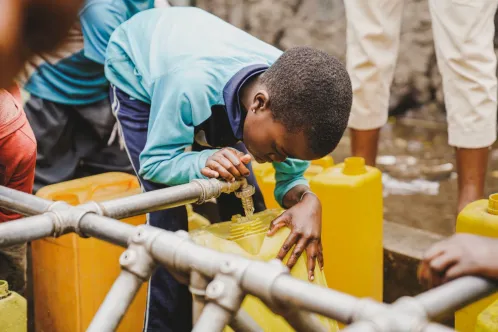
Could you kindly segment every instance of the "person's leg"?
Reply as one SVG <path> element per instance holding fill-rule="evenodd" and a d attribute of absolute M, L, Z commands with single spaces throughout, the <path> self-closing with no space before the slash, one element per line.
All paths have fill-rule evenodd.
<path fill-rule="evenodd" d="M 126 152 L 120 145 L 119 137 L 117 134 L 116 120 L 112 112 L 109 99 L 105 99 L 88 105 L 74 107 L 76 111 L 86 125 L 80 130 L 75 132 L 75 146 L 88 145 L 88 138 L 90 131 L 92 140 L 93 148 L 81 157 L 81 162 L 76 175 L 80 177 L 109 172 L 124 172 L 133 174 L 133 170 Z"/>
<path fill-rule="evenodd" d="M 75 129 L 75 125 L 74 121 L 70 115 L 72 113 L 70 107 L 50 102 L 34 96 L 31 96 L 24 106 L 25 113 L 32 128 L 37 141 L 37 160 L 34 189 L 34 193 L 44 186 L 72 179 L 78 166 L 79 160 L 78 154 L 73 148 L 73 133 Z"/>
<path fill-rule="evenodd" d="M 439 0 L 429 0 L 438 66 L 443 78 L 443 89 L 447 113 L 449 145 L 456 147 L 459 194 L 457 208 L 459 212 L 469 203 L 484 196 L 484 185 L 488 159 L 489 148 L 496 139 L 497 86 L 496 71 L 496 56 L 494 52 L 494 18 L 498 0 L 467 1 Z"/>
<path fill-rule="evenodd" d="M 351 78 L 353 93 L 353 102 L 349 125 L 351 137 L 351 147 L 353 155 L 363 157 L 368 165 L 375 165 L 380 128 L 387 122 L 390 90 L 399 48 L 399 42 L 403 5 L 403 0 L 349 0 L 344 2 L 346 11 L 347 23 L 347 68 Z"/>
<path fill-rule="evenodd" d="M 158 267 L 150 279 L 144 327 L 145 332 L 163 332 L 190 331 L 192 327 L 192 297 L 186 285 L 180 284 L 164 267 Z M 136 100 L 131 100 L 127 95 L 116 88 L 111 87 L 111 102 L 113 106 L 113 111 L 117 117 L 125 143 L 125 147 L 133 167 L 136 172 L 144 191 L 151 191 L 166 187 L 166 186 L 147 181 L 138 176 L 139 164 L 139 156 L 145 146 L 147 138 L 147 133 L 150 105 Z M 187 230 L 188 226 L 188 220 L 186 210 L 184 206 L 155 212 L 148 214 L 148 224 L 168 231 Z"/>

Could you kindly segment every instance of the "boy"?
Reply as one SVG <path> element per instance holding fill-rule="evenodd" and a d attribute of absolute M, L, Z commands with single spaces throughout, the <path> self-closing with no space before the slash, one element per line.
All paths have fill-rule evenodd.
<path fill-rule="evenodd" d="M 419 279 L 423 285 L 429 287 L 434 287 L 453 279 L 466 275 L 477 275 L 488 278 L 498 280 L 498 261 L 496 258 L 498 255 L 498 239 L 470 234 L 461 233 L 452 236 L 435 244 L 425 253 L 424 258 L 419 268 Z"/>
<path fill-rule="evenodd" d="M 28 193 L 31 193 L 33 186 L 36 158 L 36 142 L 32 131 L 21 106 L 21 95 L 18 87 L 15 86 L 8 91 L 0 88 L 0 185 Z M 22 244 L 0 249 L 0 280 L 7 280 L 10 289 L 23 294 L 25 289 L 26 279 L 26 244 Z M 21 218 L 19 214 L 2 209 L 0 209 L 0 223 Z"/>
<path fill-rule="evenodd" d="M 284 53 L 211 15 L 197 8 L 174 7 L 141 13 L 119 27 L 112 35 L 106 54 L 106 76 L 111 83 L 113 108 L 122 132 L 127 150 L 145 191 L 181 184 L 203 177 L 220 178 L 229 181 L 250 175 L 249 164 L 252 156 L 231 148 L 224 148 L 242 140 L 257 162 L 272 162 L 276 171 L 275 197 L 280 204 L 288 210 L 273 222 L 270 235 L 286 225 L 293 229 L 277 256 L 281 259 L 294 247 L 288 263 L 291 268 L 303 251 L 307 251 L 309 276 L 312 280 L 316 260 L 323 266 L 320 241 L 321 225 L 321 203 L 310 190 L 303 175 L 309 164 L 306 160 L 316 159 L 328 154 L 336 147 L 347 125 L 352 97 L 350 80 L 344 66 L 336 59 L 323 52 L 305 47 L 295 48 Z M 151 278 L 145 326 L 146 331 L 186 331 L 191 329 L 191 297 L 186 286 L 180 285 L 166 270 L 159 268 Z M 149 214 L 149 225 L 172 231 L 188 229 L 185 207 L 179 207 Z M 195 141 L 209 149 L 199 152 L 184 152 Z"/>

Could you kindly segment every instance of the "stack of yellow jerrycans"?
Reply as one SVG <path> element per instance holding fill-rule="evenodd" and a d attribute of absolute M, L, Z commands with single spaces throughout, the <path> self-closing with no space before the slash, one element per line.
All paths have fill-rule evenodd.
<path fill-rule="evenodd" d="M 81 332 L 85 331 L 120 271 L 119 258 L 124 249 L 93 238 L 83 239 L 74 234 L 68 234 L 58 238 L 48 238 L 32 242 L 35 326 L 37 331 L 50 332 Z M 139 194 L 141 190 L 136 177 L 125 173 L 107 173 L 47 186 L 38 191 L 37 196 L 56 201 L 64 201 L 72 205 L 78 205 L 92 200 L 97 202 Z M 123 319 L 117 332 L 134 332 L 142 330 L 146 299 L 146 284 L 144 284 Z M 210 224 L 207 220 L 192 212 L 192 208 L 188 205 L 189 221 L 189 228 L 193 229 Z M 146 215 L 123 219 L 124 222 L 134 225 L 146 224 Z"/>
<path fill-rule="evenodd" d="M 0 331 L 5 332 L 27 332 L 27 301 L 21 296 L 15 292 L 9 290 L 8 284 L 5 280 L 0 280 Z"/>
<path fill-rule="evenodd" d="M 456 231 L 460 233 L 470 233 L 483 236 L 492 237 L 498 237 L 498 194 L 494 194 L 489 197 L 489 200 L 484 199 L 471 203 L 462 210 L 457 219 Z M 494 332 L 498 331 L 498 295 L 496 294 L 474 303 L 456 312 L 455 317 L 455 329 L 458 331 Z"/>
<path fill-rule="evenodd" d="M 383 203 L 381 173 L 378 169 L 366 166 L 363 158 L 347 158 L 344 163 L 334 165 L 332 157 L 328 156 L 313 162 L 304 176 L 309 180 L 312 191 L 319 197 L 322 204 L 322 241 L 325 264 L 324 269 L 328 287 L 360 297 L 369 297 L 381 302 L 383 289 L 383 248 L 382 243 L 383 221 Z M 274 171 L 271 164 L 254 164 L 253 168 L 268 208 L 278 207 L 273 195 L 275 185 Z"/>

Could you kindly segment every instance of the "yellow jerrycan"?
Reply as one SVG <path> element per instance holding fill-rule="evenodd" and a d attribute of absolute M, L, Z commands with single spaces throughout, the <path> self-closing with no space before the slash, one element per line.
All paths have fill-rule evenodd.
<path fill-rule="evenodd" d="M 255 162 L 252 163 L 253 172 L 263 195 L 267 209 L 280 208 L 274 197 L 274 191 L 276 182 L 275 179 L 275 172 L 272 163 L 259 164 Z M 320 159 L 312 161 L 310 166 L 305 173 L 304 176 L 309 180 L 326 169 L 332 167 L 334 163 L 332 156 L 327 156 Z"/>
<path fill-rule="evenodd" d="M 478 315 L 476 325 L 475 332 L 494 332 L 498 331 L 498 300 L 494 302 Z"/>
<path fill-rule="evenodd" d="M 273 209 L 254 214 L 250 219 L 239 215 L 233 216 L 231 221 L 211 225 L 207 227 L 194 230 L 190 232 L 191 237 L 195 243 L 223 252 L 234 254 L 253 259 L 268 261 L 275 258 L 282 245 L 291 231 L 287 228 L 283 228 L 272 237 L 266 236 L 270 224 L 283 210 Z M 258 299 L 248 295 L 241 306 L 258 324 L 265 331 L 273 331 L 284 332 L 293 330 L 283 318 L 274 314 Z M 305 281 L 308 280 L 305 256 L 304 252 L 290 273 L 292 276 Z M 327 331 L 338 331 L 337 322 L 319 316 L 320 321 Z M 323 272 L 317 267 L 315 271 L 315 277 L 314 284 L 326 287 L 327 283 Z M 225 331 L 232 331 L 229 327 Z"/>
<path fill-rule="evenodd" d="M 0 331 L 5 332 L 27 332 L 27 301 L 22 296 L 15 292 L 9 290 L 7 281 L 0 280 Z"/>
<path fill-rule="evenodd" d="M 320 198 L 322 206 L 322 242 L 324 258 L 324 271 L 330 288 L 359 297 L 369 297 L 382 302 L 383 286 L 383 202 L 381 173 L 378 169 L 366 166 L 363 158 L 352 157 L 346 159 L 344 163 L 327 169 L 310 179 L 311 190 Z"/>
<path fill-rule="evenodd" d="M 32 245 L 36 330 L 46 332 L 65 332 L 69 331 L 80 332 L 85 331 L 120 271 L 119 258 L 124 249 L 94 238 L 84 239 L 74 234 L 68 234 L 58 238 L 50 238 L 34 241 Z M 140 186 L 136 177 L 125 173 L 111 172 L 47 186 L 38 191 L 37 196 L 56 201 L 64 201 L 72 205 L 78 205 L 92 200 L 97 202 L 134 195 L 141 192 Z M 133 332 L 142 330 L 146 299 L 146 286 L 144 283 L 117 330 L 121 332 Z M 192 211 L 191 206 L 187 206 L 190 230 L 208 225 L 209 221 Z M 122 220 L 134 226 L 146 223 L 146 215 L 142 215 Z"/>
<path fill-rule="evenodd" d="M 469 204 L 461 211 L 457 218 L 456 231 L 459 233 L 470 233 L 483 236 L 492 237 L 498 237 L 498 194 L 493 194 L 488 199 L 479 200 Z M 498 315 L 497 305 L 489 307 L 486 314 L 478 315 L 494 302 L 498 300 L 498 294 L 493 294 L 460 310 L 455 313 L 455 329 L 458 331 L 474 331 L 477 326 L 485 326 L 489 327 L 493 321 L 489 319 L 492 312 L 496 313 L 494 322 L 496 322 Z M 494 324 L 494 328 L 488 331 L 498 331 L 498 324 Z M 482 318 L 483 322 L 479 322 Z"/>

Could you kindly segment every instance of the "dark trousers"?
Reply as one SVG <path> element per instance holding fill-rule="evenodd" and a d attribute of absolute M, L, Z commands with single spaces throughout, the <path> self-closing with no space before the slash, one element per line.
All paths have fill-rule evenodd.
<path fill-rule="evenodd" d="M 147 304 L 145 316 L 144 330 L 148 332 L 170 332 L 192 331 L 192 298 L 187 286 L 179 283 L 166 269 L 159 267 L 152 276 L 149 285 Z M 129 157 L 138 177 L 139 163 L 139 156 L 146 144 L 150 109 L 150 105 L 129 97 L 127 94 L 115 87 L 111 87 L 111 102 L 114 114 L 118 119 Z M 186 207 L 182 206 L 174 208 L 150 213 L 148 217 L 148 224 L 168 231 L 187 230 L 188 226 Z M 217 200 L 220 207 L 221 220 L 229 220 L 233 214 L 243 213 L 241 201 L 233 195 L 221 195 Z M 255 179 L 252 175 L 247 181 L 256 186 L 255 205 L 256 211 L 261 211 L 265 209 L 263 198 Z M 167 187 L 166 186 L 145 180 L 139 176 L 143 190 L 147 192 Z M 245 149 L 242 144 L 238 149 Z"/>
<path fill-rule="evenodd" d="M 37 140 L 37 158 L 34 189 L 35 193 L 44 186 L 91 175 L 114 171 L 133 173 L 126 151 L 120 149 L 117 138 L 111 146 L 107 144 L 116 121 L 111 111 L 111 107 L 108 99 L 86 105 L 77 106 L 71 105 L 65 105 L 48 101 L 32 95 L 24 106 L 25 112 Z"/>

